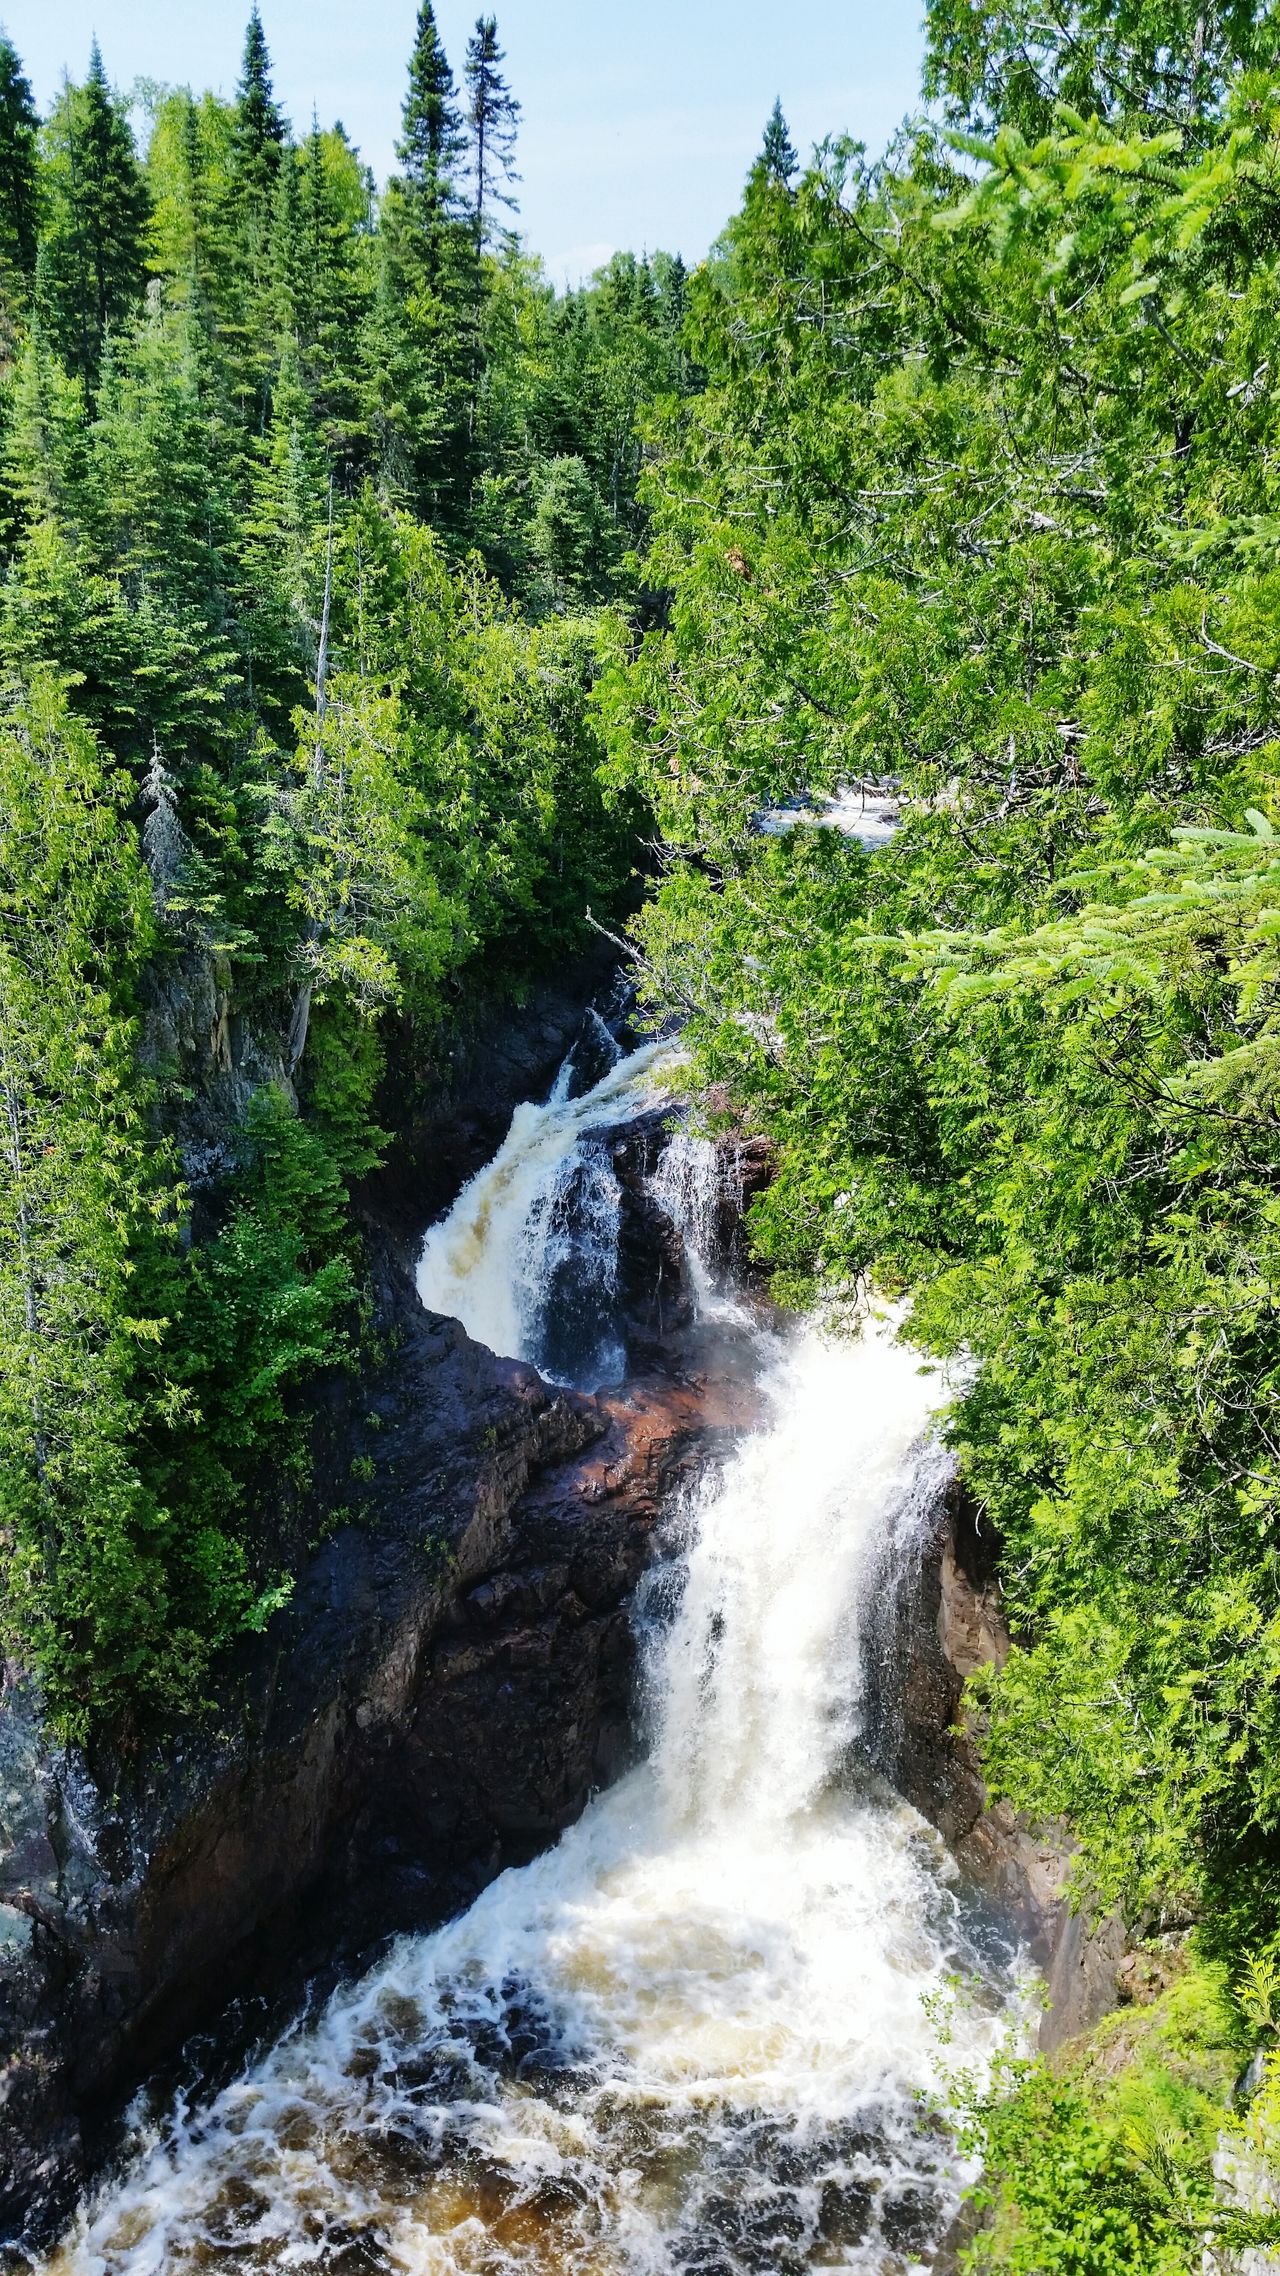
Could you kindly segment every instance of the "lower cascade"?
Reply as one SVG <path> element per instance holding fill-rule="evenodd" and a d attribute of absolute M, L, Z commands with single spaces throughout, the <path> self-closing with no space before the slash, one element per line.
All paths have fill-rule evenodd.
<path fill-rule="evenodd" d="M 832 2268 L 894 2276 L 929 2267 L 957 2208 L 962 2177 L 944 2119 L 947 2072 L 980 2070 L 1003 2034 L 1015 1987 L 937 1834 L 870 1769 L 860 1742 L 878 1606 L 935 1513 L 942 1463 L 930 1427 L 945 1388 L 881 1321 L 850 1340 L 812 1323 L 785 1337 L 761 1335 L 761 1422 L 688 1492 L 638 1598 L 647 1757 L 535 1862 L 506 1872 L 460 1917 L 435 1932 L 402 1937 L 370 1971 L 296 2026 L 205 2106 L 169 2108 L 45 2266 L 50 2276 L 181 2276 L 202 2269 L 451 2272 L 475 2276 L 748 2276 Z M 654 1055 L 611 1070 L 586 1098 L 522 1110 L 506 1146 L 428 1243 L 421 1276 L 434 1304 L 451 1288 L 468 1325 L 527 1352 L 565 1249 L 550 1237 L 565 1161 L 637 1099 Z M 707 1154 L 682 1137 L 658 1189 L 705 1212 Z M 582 1350 L 591 1373 L 605 1351 L 601 1311 Z M 605 1247 L 600 1220 L 587 1215 L 592 1256 Z"/>

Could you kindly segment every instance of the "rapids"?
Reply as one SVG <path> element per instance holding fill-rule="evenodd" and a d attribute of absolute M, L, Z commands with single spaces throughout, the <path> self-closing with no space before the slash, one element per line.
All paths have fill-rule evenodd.
<path fill-rule="evenodd" d="M 981 2067 L 1003 2030 L 1013 1987 L 984 1954 L 941 1839 L 868 1769 L 859 1749 L 864 1673 L 881 1596 L 918 1550 L 944 1471 L 930 1425 L 946 1389 L 881 1321 L 849 1341 L 809 1324 L 788 1338 L 760 1338 L 763 1420 L 689 1494 L 635 1606 L 643 1646 L 646 1759 L 540 1858 L 497 1879 L 464 1914 L 436 1932 L 401 1938 L 371 1970 L 289 2031 L 206 2106 L 170 2106 L 44 2268 L 47 2276 L 182 2276 L 198 2270 L 402 2271 L 419 2276 L 792 2276 L 826 2267 L 889 2276 L 927 2267 L 958 2202 L 959 2174 L 939 2108 L 947 2069 Z M 473 1333 L 485 1319 L 502 1349 L 536 1337 L 548 1266 L 576 1221 L 554 1204 L 592 1132 L 652 1103 L 653 1052 L 611 1069 L 590 1094 L 520 1111 L 508 1142 L 426 1244 L 423 1295 L 454 1294 Z M 709 1222 L 709 1153 L 681 1138 L 654 1180 L 694 1245 Z M 955 2007 L 945 2048 L 936 2018 L 956 1974 L 979 1987 Z"/>

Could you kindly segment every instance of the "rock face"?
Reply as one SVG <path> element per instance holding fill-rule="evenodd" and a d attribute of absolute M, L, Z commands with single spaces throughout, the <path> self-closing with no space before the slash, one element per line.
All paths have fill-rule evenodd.
<path fill-rule="evenodd" d="M 526 1010 L 519 1047 L 475 1041 L 447 1104 L 406 1141 L 381 1184 L 361 1195 L 387 1363 L 358 1386 L 335 1382 L 317 1420 L 318 1511 L 329 1509 L 328 1535 L 300 1574 L 292 1601 L 240 1652 L 208 1714 L 169 1741 L 116 1761 L 56 1749 L 20 1671 L 6 1668 L 0 1688 L 0 2235 L 40 2235 L 61 2217 L 128 2092 L 239 1993 L 279 1979 L 295 1955 L 445 1918 L 497 1871 L 554 1838 L 620 1764 L 630 1727 L 631 1638 L 622 1604 L 646 1562 L 662 1502 L 732 1406 L 711 1413 L 706 1386 L 681 1368 L 638 1376 L 621 1393 L 595 1399 L 553 1389 L 530 1368 L 497 1359 L 419 1305 L 407 1267 L 423 1223 L 501 1139 L 515 1099 L 544 1091 L 581 1022 L 582 974 Z M 671 1228 L 638 1197 L 628 1236 L 635 1285 L 674 1267 Z M 180 1002 L 196 1047 L 217 1003 L 187 986 Z M 245 1039 L 227 1038 L 226 1084 L 252 1080 Z M 466 1085 L 483 1086 L 484 1108 L 466 1108 Z"/>
<path fill-rule="evenodd" d="M 894 1668 L 888 1689 L 899 1701 L 895 1716 L 881 1719 L 872 1743 L 878 1765 L 942 1834 L 968 1879 L 985 1891 L 1019 1936 L 1045 1982 L 1046 2004 L 1038 2035 L 1041 2051 L 1050 2053 L 1138 1994 L 1139 1962 L 1122 1918 L 1073 1910 L 1064 1892 L 1072 1860 L 1071 1843 L 1060 1827 L 1032 1827 L 1003 1802 L 989 1807 L 976 1746 L 962 1709 L 963 1682 L 982 1665 L 1002 1666 L 1013 1648 L 1002 1611 L 998 1576 L 1001 1546 L 961 1487 L 951 1485 L 918 1565 L 892 1607 L 887 1651 Z"/>
<path fill-rule="evenodd" d="M 372 1932 L 445 1916 L 497 1870 L 555 1836 L 617 1765 L 628 1727 L 632 1647 L 622 1603 L 644 1565 L 663 1497 L 691 1461 L 707 1420 L 698 1387 L 651 1380 L 602 1401 L 552 1391 L 531 1369 L 493 1359 L 451 1323 L 406 1314 L 400 1354 L 374 1385 L 350 1442 L 378 1523 L 344 1525 L 313 1559 L 292 1600 L 229 1678 L 214 1717 L 140 1762 L 92 1764 L 50 1749 L 32 1696 L 9 1670 L 0 1718 L 5 1818 L 0 1877 L 0 2015 L 6 2039 L 0 2162 L 7 2226 L 40 2225 L 63 2208 L 102 2115 L 269 1960 L 278 1969 L 317 1903 Z"/>

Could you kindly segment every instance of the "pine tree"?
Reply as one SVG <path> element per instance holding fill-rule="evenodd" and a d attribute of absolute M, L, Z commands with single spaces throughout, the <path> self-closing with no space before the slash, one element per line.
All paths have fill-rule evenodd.
<path fill-rule="evenodd" d="M 511 185 L 520 180 L 513 161 L 521 107 L 501 74 L 504 52 L 498 42 L 496 19 L 492 16 L 479 17 L 466 56 L 467 114 L 471 151 L 472 214 L 477 241 L 482 243 L 496 220 L 490 208 L 515 209 L 516 201 Z"/>
<path fill-rule="evenodd" d="M 383 479 L 402 488 L 407 467 L 412 469 L 409 490 L 418 509 L 460 531 L 465 523 L 473 475 L 482 290 L 474 231 L 458 193 L 458 166 L 466 144 L 452 76 L 429 0 L 424 0 L 418 16 L 398 151 L 404 171 L 389 182 L 379 224 L 379 285 L 364 353 L 368 384 L 366 416 L 381 445 Z"/>
<path fill-rule="evenodd" d="M 65 82 L 46 129 L 42 177 L 44 218 L 37 269 L 37 301 L 56 349 L 93 393 L 108 334 L 134 311 L 141 299 L 149 202 L 124 110 L 113 98 L 95 40 L 87 80 L 81 88 Z"/>
<path fill-rule="evenodd" d="M 789 187 L 800 165 L 799 156 L 791 140 L 779 97 L 775 103 L 767 125 L 761 155 L 761 162 L 768 178 L 783 187 Z"/>
<path fill-rule="evenodd" d="M 31 88 L 12 42 L 0 31 L 0 277 L 29 279 L 34 271 L 37 248 L 37 120 Z"/>

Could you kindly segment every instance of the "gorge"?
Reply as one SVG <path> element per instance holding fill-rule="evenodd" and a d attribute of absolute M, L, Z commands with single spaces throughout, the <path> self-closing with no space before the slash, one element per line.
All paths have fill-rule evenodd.
<path fill-rule="evenodd" d="M 554 0 L 508 0 L 534 169 L 578 161 L 646 56 L 705 125 L 722 80 L 680 67 L 711 22 L 764 127 L 698 256 L 615 250 L 572 285 L 517 227 L 521 106 L 492 15 L 451 59 L 434 0 L 379 0 L 340 27 L 355 89 L 403 7 L 406 75 L 366 86 L 369 151 L 338 122 L 291 125 L 255 0 L 233 89 L 210 9 L 153 12 L 95 0 L 109 52 L 49 60 L 68 10 L 34 15 L 28 61 L 0 30 L 0 2255 L 57 2276 L 221 2266 L 687 2276 L 1259 2276 L 1280 2237 L 1280 844 L 1280 10 L 1272 0 L 924 0 L 922 24 L 838 1 L 653 3 L 639 45 L 616 9 L 566 43 Z M 871 149 L 867 29 L 916 39 L 918 105 Z M 809 52 L 824 138 L 804 157 L 769 83 Z M 302 10 L 307 71 L 332 65 L 325 0 Z M 644 155 L 687 215 L 690 184 L 658 135 Z M 547 88 L 580 105 L 572 135 L 548 134 Z"/>
<path fill-rule="evenodd" d="M 671 1044 L 624 1052 L 591 1013 L 543 1103 L 518 1104 L 508 1139 L 425 1238 L 417 1287 L 524 1367 L 519 1396 L 542 1414 L 542 1463 L 567 1436 L 593 1439 L 595 1494 L 619 1493 L 599 1454 L 601 1374 L 634 1465 L 645 1428 L 667 1445 L 665 1477 L 632 1550 L 638 1762 L 619 1731 L 601 1756 L 601 1672 L 582 1671 L 580 1625 L 592 1626 L 583 1554 L 520 1574 L 518 1560 L 546 1550 L 577 1481 L 572 1465 L 529 1489 L 512 1516 L 516 1565 L 470 1589 L 465 1628 L 446 1617 L 411 1736 L 402 1696 L 389 1731 L 401 1808 L 428 1823 L 399 1829 L 403 1847 L 462 1863 L 488 1810 L 517 1844 L 548 1838 L 558 1814 L 586 1813 L 533 1863 L 511 1865 L 445 1927 L 399 1936 L 367 1972 L 347 1979 L 220 2086 L 157 2087 L 67 2239 L 42 2266 L 59 2273 L 285 2266 L 486 2269 L 901 2269 L 929 2260 L 957 2210 L 959 2173 L 942 2110 L 948 2064 L 983 2060 L 1018 2013 L 1014 1925 L 959 1876 L 938 1835 L 884 1776 L 885 1733 L 902 1719 L 901 1667 L 883 1611 L 917 1592 L 920 1562 L 938 1535 L 948 1466 L 929 1429 L 945 1384 L 873 1318 L 855 1340 L 782 1319 L 723 1279 L 723 1188 L 738 1208 L 733 1151 L 685 1134 Z M 636 1131 L 647 1133 L 646 1198 L 662 1222 L 648 1268 L 669 1283 L 658 1376 L 636 1377 L 626 1350 L 619 1263 Z M 553 1796 L 537 1826 L 529 1748 L 544 1749 Z M 551 1352 L 578 1382 L 541 1386 L 526 1364 Z M 686 1460 L 670 1467 L 681 1424 L 660 1412 L 662 1374 L 678 1411 L 683 1386 Z M 389 1710 L 365 1697 L 356 1725 Z M 541 1702 L 522 1672 L 541 1662 Z M 564 1727 L 570 1704 L 595 1731 Z M 948 2029 L 955 1977 L 967 1990 Z M 578 1421 L 550 1425 L 560 1399 Z"/>

